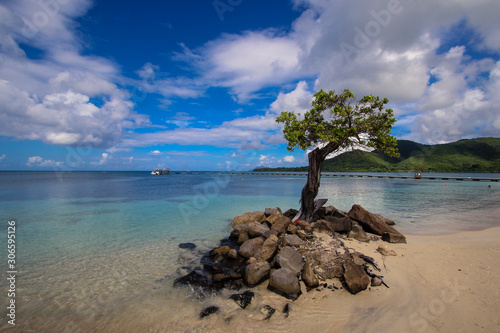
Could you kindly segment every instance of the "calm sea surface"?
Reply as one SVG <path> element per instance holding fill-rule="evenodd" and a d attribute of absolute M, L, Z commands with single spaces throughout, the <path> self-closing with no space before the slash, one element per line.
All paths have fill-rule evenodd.
<path fill-rule="evenodd" d="M 230 231 L 229 221 L 236 215 L 276 206 L 285 210 L 299 207 L 300 192 L 305 182 L 305 177 L 295 176 L 176 174 L 166 176 L 153 176 L 146 172 L 0 172 L 0 254 L 5 255 L 0 267 L 4 275 L 7 270 L 7 229 L 9 220 L 16 221 L 16 277 L 17 331 L 54 332 L 117 332 L 126 327 L 132 331 L 162 331 L 162 326 L 194 328 L 197 324 L 188 322 L 199 309 L 177 311 L 178 303 L 191 297 L 171 288 L 172 282 L 179 274 L 177 267 L 196 265 L 196 255 L 211 248 Z M 319 198 L 329 198 L 327 203 L 347 212 L 354 203 L 394 220 L 400 230 L 409 233 L 436 233 L 445 230 L 481 229 L 500 223 L 497 218 L 480 214 L 500 205 L 500 183 L 479 181 L 392 179 L 345 177 L 322 178 Z M 180 242 L 193 242 L 198 246 L 194 254 L 178 248 Z M 500 174 L 447 174 L 451 176 L 500 178 Z M 12 329 L 7 322 L 6 311 L 1 310 L 0 330 Z M 171 311 L 168 322 L 158 321 L 165 311 Z M 1 299 L 3 310 L 9 300 L 4 292 Z M 5 277 L 1 285 L 3 291 L 8 289 Z"/>

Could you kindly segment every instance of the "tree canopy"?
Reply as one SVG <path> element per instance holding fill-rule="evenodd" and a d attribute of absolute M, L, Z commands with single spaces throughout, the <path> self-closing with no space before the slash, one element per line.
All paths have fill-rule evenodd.
<path fill-rule="evenodd" d="M 338 95 L 334 91 L 326 92 L 322 90 L 314 94 L 312 108 L 302 116 L 293 112 L 283 111 L 276 121 L 284 124 L 283 134 L 288 143 L 287 149 L 292 152 L 296 147 L 305 150 L 309 148 L 313 149 L 308 155 L 309 164 L 307 181 L 301 193 L 301 209 L 295 219 L 299 218 L 309 222 L 313 217 L 314 213 L 325 200 L 315 202 L 320 184 L 322 163 L 329 154 L 343 148 L 370 147 L 384 152 L 390 156 L 399 157 L 396 147 L 397 141 L 391 133 L 392 125 L 396 122 L 392 109 L 385 109 L 384 105 L 389 102 L 386 98 L 382 99 L 369 95 L 364 96 L 361 100 L 356 100 L 353 93 L 347 89 Z"/>
<path fill-rule="evenodd" d="M 396 150 L 397 140 L 391 133 L 392 125 L 396 122 L 392 108 L 387 109 L 383 106 L 389 102 L 386 98 L 381 99 L 372 95 L 367 95 L 357 101 L 350 89 L 346 89 L 338 95 L 334 91 L 326 92 L 322 90 L 314 94 L 314 99 L 312 103 L 312 108 L 302 116 L 293 112 L 283 111 L 276 121 L 284 124 L 283 134 L 288 143 L 287 148 L 290 152 L 296 148 L 305 149 L 321 147 L 322 144 L 333 143 L 339 144 L 336 149 L 358 146 L 371 147 L 384 152 L 390 156 L 399 156 Z"/>

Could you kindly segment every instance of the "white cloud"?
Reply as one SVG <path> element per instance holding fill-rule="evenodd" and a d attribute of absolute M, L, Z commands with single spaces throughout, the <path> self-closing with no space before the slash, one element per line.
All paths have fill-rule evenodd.
<path fill-rule="evenodd" d="M 26 165 L 27 166 L 31 167 L 32 166 L 46 167 L 49 166 L 60 166 L 64 164 L 63 162 L 58 162 L 51 160 L 44 160 L 42 157 L 38 156 L 33 156 L 28 158 Z"/>
<path fill-rule="evenodd" d="M 153 150 L 155 151 L 152 151 L 148 154 L 153 155 L 159 155 L 162 153 L 158 150 Z"/>
<path fill-rule="evenodd" d="M 91 162 L 91 165 L 103 165 L 107 164 L 111 157 L 108 153 L 102 153 L 101 156 L 101 160 L 100 158 L 99 162 Z"/>
<path fill-rule="evenodd" d="M 295 157 L 290 155 L 286 156 L 283 158 L 284 162 L 291 163 L 295 161 Z"/>
<path fill-rule="evenodd" d="M 4 160 L 6 156 L 6 154 L 2 154 L 0 157 L 0 162 Z"/>

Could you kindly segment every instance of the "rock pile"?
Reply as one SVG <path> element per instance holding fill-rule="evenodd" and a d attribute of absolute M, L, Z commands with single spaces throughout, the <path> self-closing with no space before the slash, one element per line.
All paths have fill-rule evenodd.
<path fill-rule="evenodd" d="M 226 288 L 237 290 L 244 286 L 252 287 L 268 281 L 268 289 L 293 300 L 297 299 L 304 290 L 327 287 L 333 290 L 339 288 L 334 284 L 321 283 L 330 279 L 338 279 L 342 287 L 355 294 L 372 286 L 383 284 L 387 286 L 381 276 L 374 274 L 372 269 L 380 270 L 373 258 L 347 248 L 339 234 L 364 242 L 381 239 L 391 243 L 406 243 L 406 238 L 393 227 L 394 222 L 369 212 L 359 205 L 354 205 L 348 213 L 340 211 L 333 206 L 322 207 L 316 212 L 312 223 L 300 220 L 292 223 L 292 218 L 297 214 L 296 210 L 291 209 L 283 213 L 280 208 L 266 208 L 264 212 L 250 212 L 236 217 L 231 221 L 232 231 L 229 238 L 222 240 L 220 246 L 214 248 L 201 258 L 203 271 L 192 271 L 175 280 L 174 285 L 190 285 L 199 288 L 219 289 Z M 385 243 L 379 250 L 383 255 L 396 255 Z M 333 237 L 327 245 L 317 236 L 323 232 Z M 246 295 L 246 299 L 250 302 L 252 298 Z M 216 311 L 210 308 L 208 314 Z M 302 281 L 306 288 L 301 288 Z"/>

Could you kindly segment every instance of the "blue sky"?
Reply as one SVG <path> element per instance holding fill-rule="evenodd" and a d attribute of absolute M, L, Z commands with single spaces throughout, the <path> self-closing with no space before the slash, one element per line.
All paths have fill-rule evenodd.
<path fill-rule="evenodd" d="M 493 0 L 470 1 L 454 0 L 431 1 L 389 0 L 332 1 L 322 0 L 264 1 L 236 0 L 170 1 L 8 0 L 0 2 L 0 170 L 149 170 L 155 167 L 169 167 L 175 170 L 249 170 L 259 166 L 298 166 L 307 164 L 305 151 L 288 152 L 279 125 L 273 120 L 283 110 L 301 112 L 309 109 L 313 93 L 319 89 L 332 90 L 352 89 L 357 96 L 373 94 L 388 98 L 398 120 L 392 132 L 399 138 L 426 143 L 441 143 L 482 136 L 500 136 L 500 23 L 496 16 L 500 11 L 500 2 Z"/>

